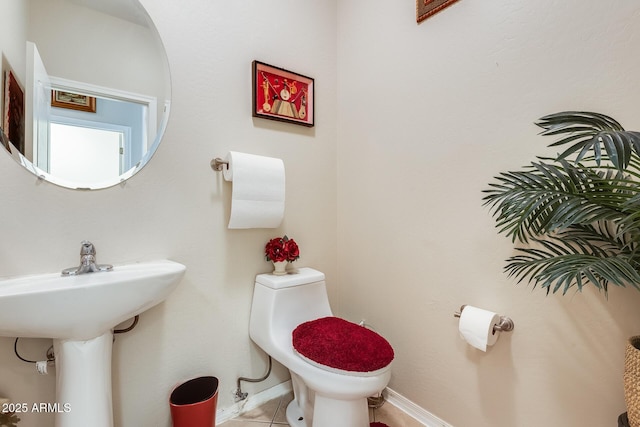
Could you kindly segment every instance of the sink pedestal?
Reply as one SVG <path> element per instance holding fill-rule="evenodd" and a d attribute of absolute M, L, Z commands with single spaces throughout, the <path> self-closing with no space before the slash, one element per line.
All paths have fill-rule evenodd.
<path fill-rule="evenodd" d="M 56 411 L 55 422 L 55 427 L 87 427 L 89 422 L 92 427 L 113 427 L 111 372 L 112 349 L 113 337 L 112 330 L 98 337 L 84 341 L 54 339 L 54 346 L 56 369 L 56 404 L 54 410 Z"/>
<path fill-rule="evenodd" d="M 56 402 L 39 404 L 41 412 L 55 412 L 55 427 L 113 427 L 111 373 L 113 330 L 117 325 L 142 313 L 165 300 L 184 276 L 186 267 L 182 264 L 166 260 L 159 260 L 116 266 L 112 271 L 63 276 L 59 272 L 6 278 L 0 278 L 0 336 L 7 337 L 40 338 L 54 338 L 54 349 L 56 360 Z"/>

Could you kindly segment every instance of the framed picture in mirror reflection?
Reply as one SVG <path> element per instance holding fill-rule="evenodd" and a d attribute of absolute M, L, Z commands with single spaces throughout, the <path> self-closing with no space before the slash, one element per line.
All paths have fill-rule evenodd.
<path fill-rule="evenodd" d="M 91 96 L 65 91 L 57 90 L 53 90 L 51 104 L 52 107 L 64 108 L 94 113 L 96 112 L 96 98 Z"/>
<path fill-rule="evenodd" d="M 309 127 L 313 127 L 315 122 L 314 107 L 314 79 L 277 67 L 253 60 L 252 69 L 253 117 L 257 117 L 291 123 Z"/>
<path fill-rule="evenodd" d="M 25 116 L 24 91 L 22 87 L 11 69 L 5 71 L 4 88 L 4 108 L 2 126 L 8 139 L 19 152 L 25 154 Z"/>
<path fill-rule="evenodd" d="M 9 152 L 11 152 L 10 146 L 8 138 L 4 132 L 4 131 L 1 127 L 0 129 L 0 146 L 2 146 Z"/>

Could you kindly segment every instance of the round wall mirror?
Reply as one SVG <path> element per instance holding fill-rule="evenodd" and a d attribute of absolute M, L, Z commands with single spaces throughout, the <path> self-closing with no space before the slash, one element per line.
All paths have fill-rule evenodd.
<path fill-rule="evenodd" d="M 170 76 L 166 54 L 157 30 L 149 16 L 138 0 L 13 0 L 4 12 L 3 27 L 0 31 L 0 50 L 2 57 L 0 144 L 21 165 L 40 178 L 60 186 L 75 189 L 101 189 L 121 183 L 139 171 L 150 159 L 160 143 L 168 117 L 170 106 Z"/>

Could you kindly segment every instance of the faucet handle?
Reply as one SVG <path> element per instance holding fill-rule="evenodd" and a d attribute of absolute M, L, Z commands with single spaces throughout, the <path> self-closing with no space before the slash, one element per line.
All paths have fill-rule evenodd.
<path fill-rule="evenodd" d="M 85 240 L 81 242 L 81 247 L 80 254 L 81 256 L 88 255 L 95 255 L 96 251 L 94 245 L 90 242 L 86 240 Z"/>
<path fill-rule="evenodd" d="M 68 276 L 103 271 L 109 271 L 113 270 L 113 266 L 108 264 L 96 264 L 96 251 L 94 245 L 90 242 L 85 240 L 81 242 L 81 247 L 80 254 L 81 258 L 79 267 L 66 268 L 62 272 L 62 276 Z"/>

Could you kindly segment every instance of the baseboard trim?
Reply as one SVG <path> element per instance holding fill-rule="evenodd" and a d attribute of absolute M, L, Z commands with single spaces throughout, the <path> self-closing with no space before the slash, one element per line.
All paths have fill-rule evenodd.
<path fill-rule="evenodd" d="M 387 402 L 393 405 L 422 424 L 427 427 L 454 427 L 413 402 L 390 388 L 386 388 L 384 394 L 387 400 Z"/>
<path fill-rule="evenodd" d="M 243 413 L 247 412 L 260 406 L 271 400 L 278 398 L 292 391 L 291 381 L 289 380 L 258 393 L 251 395 L 244 400 L 236 403 L 229 407 L 216 410 L 216 425 L 219 425 L 236 417 Z"/>
<path fill-rule="evenodd" d="M 236 403 L 229 407 L 222 409 L 218 409 L 216 413 L 216 425 L 219 425 L 236 417 L 243 413 L 250 411 L 264 404 L 269 401 L 280 397 L 292 391 L 292 385 L 290 380 L 250 396 L 246 399 Z M 454 427 L 439 418 L 392 389 L 386 388 L 384 392 L 385 397 L 388 403 L 396 407 L 422 424 L 427 427 Z"/>

